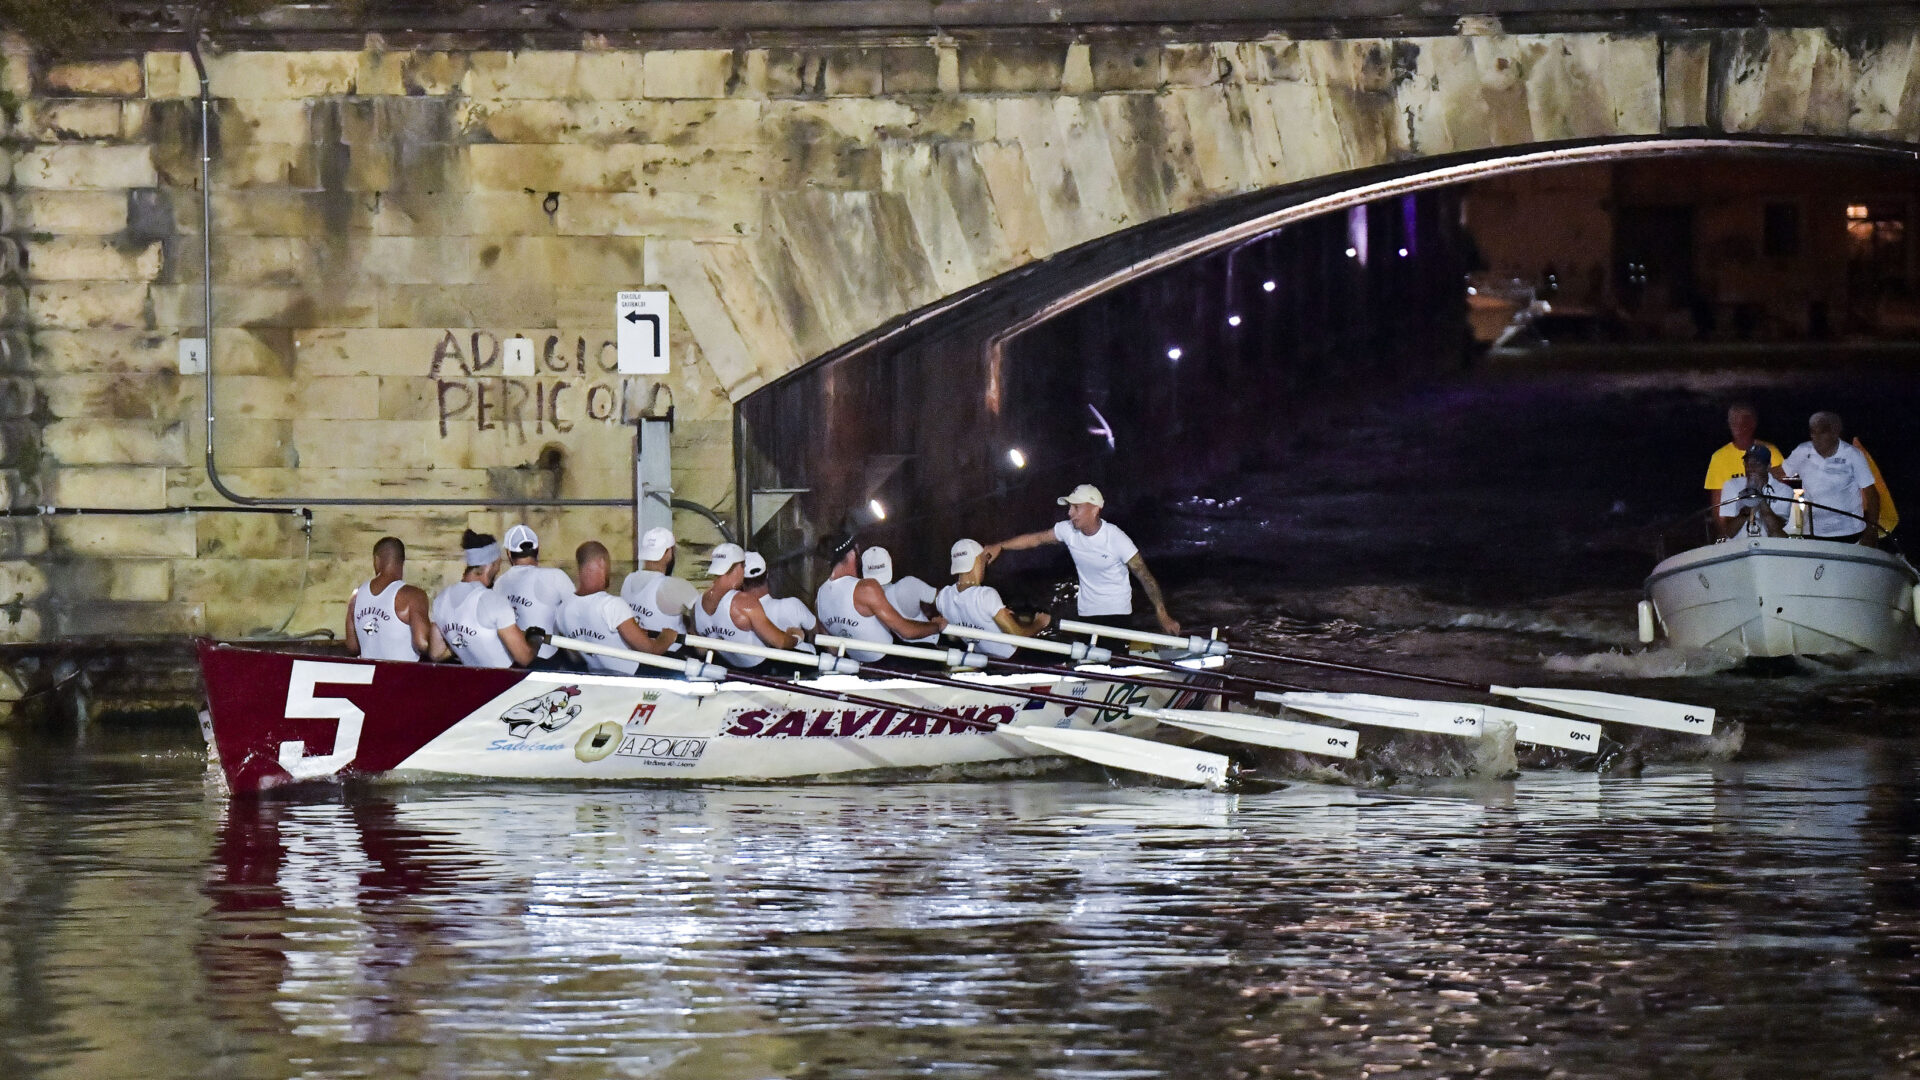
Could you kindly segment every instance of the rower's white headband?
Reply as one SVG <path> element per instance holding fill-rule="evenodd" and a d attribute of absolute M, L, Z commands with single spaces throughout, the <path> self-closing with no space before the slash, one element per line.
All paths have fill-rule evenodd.
<path fill-rule="evenodd" d="M 470 567 L 486 566 L 498 561 L 501 555 L 500 545 L 496 542 L 479 548 L 464 549 L 466 565 Z"/>

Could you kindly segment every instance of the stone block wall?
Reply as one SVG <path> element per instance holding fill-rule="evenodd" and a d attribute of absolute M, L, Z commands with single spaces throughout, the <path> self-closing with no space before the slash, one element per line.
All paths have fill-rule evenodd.
<path fill-rule="evenodd" d="M 731 403 L 773 378 L 896 317 L 1028 262 L 1224 196 L 1416 156 L 1583 137 L 1652 134 L 1686 128 L 1913 140 L 1920 129 L 1920 70 L 1913 31 L 1841 35 L 1817 29 L 1517 36 L 1479 19 L 1458 35 L 1400 40 L 1167 41 L 1155 36 L 1046 43 L 1009 38 L 789 48 L 617 49 L 590 35 L 570 50 L 442 51 L 369 42 L 362 50 L 209 52 L 216 124 L 213 179 L 217 444 L 224 480 L 239 492 L 281 498 L 422 496 L 473 500 L 472 509 L 319 508 L 310 539 L 292 518 L 202 514 L 9 520 L 0 529 L 0 640 L 78 634 L 213 633 L 334 625 L 378 535 L 406 538 L 423 585 L 446 580 L 460 529 L 531 521 L 558 557 L 591 535 L 631 552 L 631 513 L 621 510 L 489 511 L 487 497 L 629 497 L 634 416 L 653 399 L 674 404 L 677 494 L 725 510 L 732 508 Z M 174 507 L 223 505 L 204 472 L 201 379 L 178 373 L 177 340 L 199 334 L 201 286 L 197 81 L 188 55 L 170 50 L 56 63 L 13 39 L 0 57 L 0 470 L 9 506 Z M 672 293 L 673 372 L 661 378 L 613 372 L 612 293 L 647 286 Z M 536 375 L 502 375 L 503 342 L 531 341 Z M 691 547 L 714 542 L 710 526 L 684 514 L 677 524 Z"/>

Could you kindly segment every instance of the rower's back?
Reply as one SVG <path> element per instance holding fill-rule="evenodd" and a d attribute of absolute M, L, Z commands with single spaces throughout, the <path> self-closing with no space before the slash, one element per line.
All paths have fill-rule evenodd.
<path fill-rule="evenodd" d="M 490 589 L 482 581 L 464 580 L 450 585 L 435 598 L 430 610 L 430 616 L 446 643 L 463 665 L 471 667 L 503 668 L 512 667 L 512 658 L 500 636 L 500 630 L 516 622 L 514 608 L 504 597 Z"/>
<path fill-rule="evenodd" d="M 392 577 L 383 588 L 375 589 L 378 577 L 367 579 L 357 590 L 353 598 L 353 620 L 361 657 L 367 659 L 417 661 L 420 655 L 415 651 L 412 625 L 398 613 L 396 601 L 406 583 L 400 577 Z"/>
<path fill-rule="evenodd" d="M 851 574 L 832 578 L 820 586 L 816 596 L 816 609 L 822 626 L 829 635 L 879 643 L 891 643 L 894 639 L 892 634 L 877 616 L 860 614 L 854 603 L 854 593 L 861 579 Z M 860 663 L 881 660 L 883 653 L 850 649 L 848 655 Z"/>

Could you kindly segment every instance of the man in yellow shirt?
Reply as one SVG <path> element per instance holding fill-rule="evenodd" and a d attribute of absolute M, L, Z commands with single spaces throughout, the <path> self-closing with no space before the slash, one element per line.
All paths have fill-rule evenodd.
<path fill-rule="evenodd" d="M 1784 458 L 1778 447 L 1766 441 L 1754 439 L 1758 424 L 1757 410 L 1751 405 L 1743 402 L 1732 405 L 1728 410 L 1727 421 L 1732 441 L 1715 451 L 1710 460 L 1705 479 L 1709 508 L 1716 511 L 1722 500 L 1722 490 L 1729 480 L 1745 475 L 1745 453 L 1756 443 L 1770 452 L 1769 472 L 1777 479 L 1785 479 L 1781 468 Z M 1709 525 L 1717 521 L 1717 513 L 1708 517 Z"/>

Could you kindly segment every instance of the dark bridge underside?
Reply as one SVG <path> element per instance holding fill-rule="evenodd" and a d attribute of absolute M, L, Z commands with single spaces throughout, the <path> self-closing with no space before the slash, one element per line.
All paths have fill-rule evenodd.
<path fill-rule="evenodd" d="M 1205 40 L 1282 33 L 1303 37 L 1409 36 L 1453 33 L 1461 25 L 1519 33 L 1785 26 L 1853 28 L 1904 26 L 1920 21 L 1915 3 L 1808 0 L 1779 5 L 1723 0 L 659 0 L 460 3 L 455 0 L 400 0 L 384 3 L 292 4 L 229 0 L 210 5 L 228 12 L 208 24 L 218 45 L 225 48 L 357 47 L 374 31 L 396 46 L 452 48 L 578 45 L 582 33 L 604 35 L 609 43 L 834 44 L 855 40 L 966 39 L 1010 35 L 1033 41 L 1120 35 Z M 71 44 L 82 49 L 118 52 L 136 44 L 150 46 L 188 26 L 194 4 L 118 1 L 96 7 L 105 36 Z M 73 0 L 10 0 L 0 11 L 12 9 L 31 36 L 34 9 L 56 9 L 71 26 Z"/>
<path fill-rule="evenodd" d="M 1433 189 L 1513 169 L 1641 155 L 1710 153 L 1819 161 L 1914 162 L 1912 148 L 1810 140 L 1673 137 L 1524 147 L 1397 164 L 1253 194 L 1148 223 L 1030 265 L 876 331 L 749 396 L 736 408 L 739 509 L 751 543 L 769 552 L 801 552 L 820 533 L 851 524 L 900 551 L 908 565 L 938 565 L 946 544 L 958 535 L 998 536 L 1053 520 L 1053 498 L 1081 480 L 1109 486 L 1117 514 L 1145 515 L 1164 497 L 1197 491 L 1213 473 L 1271 465 L 1262 437 L 1283 432 L 1334 401 L 1388 391 L 1396 383 L 1457 370 L 1463 359 L 1465 250 Z M 1184 263 L 1251 246 L 1278 228 L 1285 236 L 1261 272 L 1310 297 L 1279 296 L 1283 309 L 1261 328 L 1273 347 L 1218 363 L 1189 337 L 1184 359 L 1166 354 L 1178 338 L 1143 340 L 1159 329 L 1127 304 L 1105 322 L 1080 315 L 1090 300 L 1140 286 L 1141 309 L 1156 304 L 1151 285 Z M 1167 288 L 1167 324 L 1214 325 L 1235 309 L 1178 311 L 1179 291 Z M 774 516 L 765 497 L 757 516 L 750 494 L 780 489 L 805 491 Z M 1351 261 L 1349 236 L 1368 235 L 1380 259 Z M 1103 421 L 1118 435 L 1112 447 L 1088 432 Z M 1342 211 L 1363 204 L 1379 207 L 1370 221 Z M 1013 447 L 1032 458 L 1028 468 L 1008 467 Z M 888 513 L 873 522 L 870 499 Z"/>

